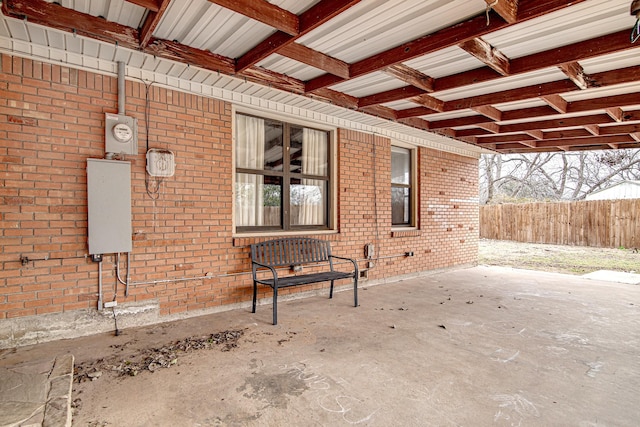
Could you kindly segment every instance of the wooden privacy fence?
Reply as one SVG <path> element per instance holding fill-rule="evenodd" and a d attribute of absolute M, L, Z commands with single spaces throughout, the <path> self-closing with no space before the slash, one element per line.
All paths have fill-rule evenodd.
<path fill-rule="evenodd" d="M 640 199 L 627 199 L 623 200 L 603 200 L 572 202 L 489 205 L 480 207 L 480 237 L 489 239 L 517 241 L 521 242 L 603 247 L 615 247 L 636 248 L 640 247 Z"/>

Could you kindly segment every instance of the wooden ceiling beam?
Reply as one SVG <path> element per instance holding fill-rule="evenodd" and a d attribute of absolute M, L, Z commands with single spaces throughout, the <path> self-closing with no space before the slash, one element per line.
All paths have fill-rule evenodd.
<path fill-rule="evenodd" d="M 294 42 L 295 37 L 281 31 L 276 31 L 251 49 L 236 60 L 235 72 L 240 73 L 256 64 L 286 46 L 286 45 Z"/>
<path fill-rule="evenodd" d="M 332 104 L 338 105 L 350 109 L 358 109 L 358 98 L 346 94 L 341 92 L 336 91 L 326 88 L 314 92 L 313 94 L 307 94 L 312 98 L 319 99 L 323 100 Z"/>
<path fill-rule="evenodd" d="M 398 122 L 402 123 L 406 125 L 410 126 L 424 130 L 429 130 L 429 122 L 426 121 L 417 117 L 409 117 L 407 118 L 398 118 Z"/>
<path fill-rule="evenodd" d="M 555 48 L 518 58 L 511 59 L 509 70 L 511 75 L 526 73 L 550 67 L 557 66 L 616 52 L 627 50 L 631 47 L 629 40 L 629 33 L 627 29 L 615 33 Z M 434 85 L 435 91 L 447 90 L 497 79 L 503 76 L 486 66 L 476 69 L 435 79 Z M 598 81 L 593 75 L 589 78 Z"/>
<path fill-rule="evenodd" d="M 563 114 L 567 112 L 568 102 L 558 94 L 553 94 L 547 95 L 541 97 L 547 104 L 553 108 L 559 113 Z"/>
<path fill-rule="evenodd" d="M 397 110 L 397 115 L 399 119 L 409 118 L 414 117 L 437 113 L 435 110 L 422 106 L 418 107 L 410 108 L 409 109 Z"/>
<path fill-rule="evenodd" d="M 617 107 L 612 107 L 614 108 L 608 108 L 605 110 L 608 115 L 614 120 L 617 122 L 622 122 L 623 120 L 623 111 L 621 108 Z"/>
<path fill-rule="evenodd" d="M 632 92 L 624 94 L 608 96 L 602 97 L 569 102 L 567 106 L 567 112 L 569 113 L 580 112 L 626 106 L 639 105 L 640 103 L 640 91 L 638 92 Z"/>
<path fill-rule="evenodd" d="M 260 67 L 252 67 L 243 71 L 242 75 L 245 79 L 265 86 L 272 87 L 283 90 L 283 91 L 298 94 L 304 94 L 304 83 L 297 79 Z"/>
<path fill-rule="evenodd" d="M 542 140 L 544 139 L 544 135 L 543 131 L 539 130 L 530 130 L 525 132 L 527 134 L 534 138 L 536 140 Z"/>
<path fill-rule="evenodd" d="M 411 101 L 428 108 L 437 112 L 443 112 L 445 107 L 445 102 L 429 95 L 421 95 L 410 98 Z"/>
<path fill-rule="evenodd" d="M 159 11 L 161 6 L 158 4 L 160 3 L 155 0 L 124 0 L 129 3 L 137 5 L 149 10 L 150 11 L 154 12 L 158 12 Z"/>
<path fill-rule="evenodd" d="M 628 30 L 623 30 L 618 32 L 567 45 L 515 59 L 511 60 L 511 70 L 513 74 L 525 73 L 549 67 L 561 65 L 620 51 L 627 50 L 631 47 L 629 39 L 629 34 Z"/>
<path fill-rule="evenodd" d="M 499 124 L 491 122 L 487 122 L 489 123 L 482 123 L 477 125 L 477 126 L 490 132 L 494 134 L 498 134 L 503 132 L 501 132 L 501 127 Z"/>
<path fill-rule="evenodd" d="M 203 68 L 208 70 L 221 72 L 227 74 L 232 74 L 234 70 L 234 63 L 231 59 L 214 54 L 207 50 L 201 50 L 186 46 L 176 42 L 151 38 L 149 45 L 143 51 L 161 58 L 168 59 L 186 64 Z"/>
<path fill-rule="evenodd" d="M 548 129 L 557 129 L 575 127 L 583 127 L 589 125 L 596 125 L 611 124 L 613 120 L 606 114 L 594 114 L 589 115 L 565 118 L 557 118 L 545 120 L 529 121 L 520 123 L 500 125 L 498 130 L 493 133 L 511 133 L 537 131 L 542 131 Z M 476 125 L 478 128 L 464 130 L 464 136 L 476 136 L 480 137 L 487 132 L 482 132 L 482 129 L 486 129 L 490 126 L 493 127 L 489 129 L 495 130 L 494 126 L 498 126 L 494 123 L 481 123 Z M 548 138 L 547 132 L 545 132 L 545 139 Z"/>
<path fill-rule="evenodd" d="M 561 141 L 562 146 L 569 147 L 591 145 L 597 145 L 630 142 L 634 139 L 628 135 L 612 135 L 610 136 L 596 136 L 573 138 L 566 138 Z M 542 148 L 547 147 L 553 147 L 558 145 L 558 141 L 554 140 L 550 140 L 546 141 L 538 141 L 538 147 Z"/>
<path fill-rule="evenodd" d="M 546 83 L 497 92 L 449 101 L 445 102 L 444 111 L 450 111 L 471 108 L 479 106 L 496 104 L 534 98 L 571 91 L 577 89 L 571 81 L 567 80 L 558 81 Z"/>
<path fill-rule="evenodd" d="M 468 116 L 449 119 L 429 121 L 431 129 L 438 129 L 451 128 L 489 123 L 486 116 L 480 115 L 471 115 L 473 116 Z"/>
<path fill-rule="evenodd" d="M 587 125 L 583 127 L 593 136 L 599 136 L 600 134 L 600 130 L 599 132 L 600 127 L 597 125 Z"/>
<path fill-rule="evenodd" d="M 246 53 L 236 60 L 236 72 L 240 73 L 246 69 L 253 66 L 269 56 L 290 44 L 295 42 L 298 38 L 303 36 L 361 1 L 362 0 L 321 0 L 306 11 L 297 16 L 298 24 L 298 30 L 295 36 L 281 30 L 277 31 L 259 43 Z M 326 74 L 339 79 L 343 80 L 347 77 L 339 77 L 332 74 Z M 316 66 L 322 62 L 316 59 Z M 243 0 L 250 3 L 253 0 Z M 331 71 L 322 69 L 329 73 Z M 299 58 L 291 58 L 297 60 Z"/>
<path fill-rule="evenodd" d="M 327 72 L 342 78 L 349 78 L 349 65 L 345 62 L 334 58 L 300 44 L 296 43 L 288 43 L 278 49 L 276 53 L 289 58 Z"/>
<path fill-rule="evenodd" d="M 640 81 L 640 66 L 632 66 L 629 67 L 606 71 L 604 72 L 591 74 L 591 78 L 595 81 L 595 86 L 599 87 L 623 83 Z M 636 54 L 640 55 L 640 50 L 636 50 Z"/>
<path fill-rule="evenodd" d="M 532 140 L 534 141 L 521 140 L 523 141 L 518 141 L 518 143 L 527 147 L 532 148 L 538 148 L 538 141 Z"/>
<path fill-rule="evenodd" d="M 425 91 L 414 86 L 403 86 L 405 87 L 398 88 L 368 96 L 362 97 L 359 100 L 359 106 L 363 107 L 385 103 L 414 97 L 425 94 Z"/>
<path fill-rule="evenodd" d="M 627 134 L 634 134 L 640 132 L 640 124 L 615 124 L 617 125 L 599 126 L 598 129 L 598 135 L 604 135 Z"/>
<path fill-rule="evenodd" d="M 580 89 L 584 90 L 589 88 L 595 86 L 594 80 L 585 73 L 583 67 L 579 63 L 574 61 L 575 62 L 564 63 L 566 64 L 560 64 L 559 67 L 567 77 L 575 83 Z"/>
<path fill-rule="evenodd" d="M 495 143 L 499 144 L 511 142 L 528 141 L 532 141 L 537 140 L 529 134 L 523 133 L 516 133 L 518 134 L 502 135 L 479 136 L 475 137 L 477 142 L 482 144 L 489 143 Z"/>
<path fill-rule="evenodd" d="M 605 114 L 593 114 L 595 115 L 590 115 L 574 117 L 535 121 L 513 124 L 502 125 L 500 129 L 501 133 L 517 132 L 521 132 L 533 130 L 553 129 L 582 126 L 595 124 L 598 125 L 607 123 L 611 123 L 611 119 Z"/>
<path fill-rule="evenodd" d="M 494 107 L 489 105 L 484 105 L 486 106 L 481 106 L 473 107 L 472 110 L 494 121 L 498 121 L 502 120 L 503 115 L 502 111 Z"/>
<path fill-rule="evenodd" d="M 494 10 L 501 17 L 507 22 L 511 24 L 517 22 L 518 14 L 518 0 L 484 0 L 487 4 L 487 8 Z"/>
<path fill-rule="evenodd" d="M 140 30 L 140 47 L 144 49 L 149 43 L 155 30 L 166 10 L 171 0 L 161 0 L 157 6 L 156 10 L 150 10 L 146 17 L 144 22 Z"/>
<path fill-rule="evenodd" d="M 416 87 L 428 92 L 432 92 L 434 79 L 431 77 L 424 74 L 419 71 L 407 66 L 403 64 L 395 64 L 381 70 L 383 72 L 388 75 L 392 76 L 408 84 Z"/>
<path fill-rule="evenodd" d="M 139 49 L 139 35 L 138 30 L 70 9 L 55 3 L 49 3 L 43 0 L 2 0 L 2 10 L 4 15 L 20 19 L 26 19 L 30 22 L 54 28 L 110 43 L 116 43 L 121 46 L 135 50 Z"/>
<path fill-rule="evenodd" d="M 372 115 L 395 121 L 397 117 L 394 110 L 390 108 L 379 105 L 370 105 L 363 107 L 359 108 L 359 110 L 363 111 L 371 115 Z"/>
<path fill-rule="evenodd" d="M 554 139 L 561 139 L 577 137 L 584 137 L 593 135 L 590 132 L 583 128 L 577 128 L 575 129 L 568 129 L 545 131 L 544 134 L 544 138 L 549 140 Z"/>
<path fill-rule="evenodd" d="M 450 47 L 471 39 L 477 38 L 510 25 L 506 22 L 492 19 L 487 26 L 486 18 L 484 14 L 451 26 L 379 53 L 351 64 L 351 79 L 389 67 L 444 48 Z M 517 22 L 521 22 L 541 16 L 580 3 L 586 0 L 576 0 L 569 2 L 562 0 L 542 0 L 527 3 L 526 7 L 522 6 L 518 8 Z M 333 84 L 346 80 L 326 80 L 323 75 L 307 82 L 307 92 L 319 89 L 325 85 Z"/>
<path fill-rule="evenodd" d="M 299 19 L 297 15 L 264 0 L 210 0 L 208 1 L 245 16 L 290 35 L 295 36 L 299 35 Z"/>
<path fill-rule="evenodd" d="M 470 128 L 472 129 L 455 130 L 454 133 L 454 137 L 458 138 L 475 137 L 479 137 L 485 135 L 494 135 L 493 133 L 487 130 L 480 128 Z"/>
<path fill-rule="evenodd" d="M 474 38 L 458 44 L 458 46 L 477 59 L 503 76 L 509 76 L 510 60 L 503 53 L 496 49 L 487 42 L 481 38 Z"/>

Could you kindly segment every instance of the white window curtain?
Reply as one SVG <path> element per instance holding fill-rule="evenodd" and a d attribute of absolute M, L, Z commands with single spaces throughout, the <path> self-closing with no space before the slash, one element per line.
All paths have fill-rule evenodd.
<path fill-rule="evenodd" d="M 326 223 L 325 217 L 326 213 L 326 193 L 324 180 L 306 179 L 302 179 L 301 185 L 298 192 L 299 202 L 299 208 L 297 221 L 297 225 L 322 225 Z M 327 132 L 304 128 L 303 133 L 302 156 L 302 173 L 310 175 L 326 176 L 328 165 Z"/>
<path fill-rule="evenodd" d="M 262 170 L 264 166 L 265 142 L 265 125 L 263 119 L 242 115 L 236 115 L 237 138 L 236 149 L 236 168 Z M 236 173 L 236 193 L 235 216 L 236 226 L 259 226 L 264 224 L 264 218 L 263 191 L 264 193 L 263 176 L 243 173 Z"/>

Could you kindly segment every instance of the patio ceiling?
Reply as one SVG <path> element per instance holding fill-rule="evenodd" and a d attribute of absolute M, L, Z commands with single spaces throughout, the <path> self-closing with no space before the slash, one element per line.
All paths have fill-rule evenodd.
<path fill-rule="evenodd" d="M 0 37 L 31 43 L 30 49 L 58 44 L 63 51 L 104 60 L 110 55 L 103 46 L 119 46 L 141 56 L 139 67 L 199 83 L 210 84 L 204 71 L 233 77 L 239 89 L 269 100 L 276 98 L 273 89 L 342 107 L 355 113 L 387 121 L 409 132 L 417 129 L 503 153 L 605 149 L 640 148 L 640 41 L 632 44 L 631 33 L 637 18 L 630 14 L 631 0 L 271 0 L 62 0 L 59 4 L 42 0 L 3 0 Z M 135 65 L 135 54 L 127 58 L 129 66 Z"/>

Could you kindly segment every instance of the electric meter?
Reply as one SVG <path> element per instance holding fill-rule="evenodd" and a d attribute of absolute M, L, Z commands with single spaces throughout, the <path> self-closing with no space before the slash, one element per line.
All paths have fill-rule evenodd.
<path fill-rule="evenodd" d="M 134 155 L 138 154 L 137 134 L 137 119 L 121 114 L 105 113 L 105 153 L 130 155 Z"/>
<path fill-rule="evenodd" d="M 125 123 L 118 123 L 113 127 L 112 131 L 114 136 L 116 140 L 122 143 L 126 143 L 130 141 L 133 136 L 133 132 L 132 127 Z"/>

